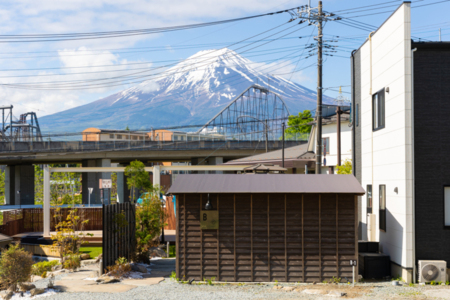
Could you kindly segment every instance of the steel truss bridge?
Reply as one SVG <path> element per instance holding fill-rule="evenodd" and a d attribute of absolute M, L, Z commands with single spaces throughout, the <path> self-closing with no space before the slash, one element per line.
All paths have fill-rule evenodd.
<path fill-rule="evenodd" d="M 254 84 L 249 87 L 245 90 L 215 116 L 196 132 L 199 133 L 215 133 L 227 136 L 234 136 L 234 139 L 247 140 L 260 140 L 265 138 L 266 132 L 269 140 L 279 140 L 282 134 L 282 124 L 288 120 L 290 113 L 286 105 L 281 96 L 260 85 Z"/>

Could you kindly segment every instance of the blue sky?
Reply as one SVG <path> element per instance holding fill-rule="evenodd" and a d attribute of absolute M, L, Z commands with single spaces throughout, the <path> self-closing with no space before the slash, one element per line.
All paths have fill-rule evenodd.
<path fill-rule="evenodd" d="M 309 36 L 317 34 L 314 26 L 305 27 L 291 23 L 283 25 L 291 18 L 288 13 L 276 15 L 210 27 L 158 34 L 106 39 L 81 40 L 43 43 L 0 43 L 0 83 L 24 85 L 39 82 L 49 82 L 48 86 L 57 81 L 95 80 L 131 72 L 161 67 L 175 63 L 203 50 L 225 47 L 280 25 L 283 32 L 272 37 L 267 37 L 275 30 L 249 40 L 266 37 L 267 44 L 241 54 L 265 69 L 268 75 L 277 74 L 315 90 L 317 77 L 315 56 L 305 59 L 309 49 L 304 50 L 304 46 L 315 41 Z M 18 0 L 1 3 L 0 8 L 0 30 L 3 35 L 24 34 L 90 32 L 149 28 L 182 25 L 241 17 L 285 9 L 307 4 L 307 1 L 230 0 L 226 1 L 198 0 L 185 1 L 181 0 L 164 1 L 142 0 L 67 0 L 63 1 L 45 0 Z M 347 17 L 357 17 L 350 20 L 366 23 L 363 29 L 344 25 L 338 22 L 328 22 L 324 29 L 325 38 L 339 41 L 331 43 L 338 46 L 336 56 L 325 58 L 323 83 L 326 95 L 336 98 L 338 86 L 343 86 L 344 95 L 350 97 L 350 55 L 352 50 L 358 48 L 370 32 L 368 25 L 378 27 L 402 1 L 374 1 L 324 0 L 324 10 L 337 13 Z M 38 117 L 91 102 L 129 87 L 125 82 L 122 86 L 106 87 L 89 90 L 17 89 L 4 86 L 0 88 L 1 105 L 14 104 L 14 116 L 27 111 L 37 111 Z M 442 40 L 450 40 L 450 22 L 448 16 L 450 1 L 434 0 L 412 0 L 412 33 L 414 37 L 438 41 L 438 29 L 442 27 Z M 239 53 L 247 48 L 241 43 L 230 47 Z M 346 10 L 362 6 L 370 6 L 350 11 Z M 287 36 L 274 41 L 270 41 L 283 35 Z M 312 6 L 316 6 L 318 1 L 312 1 Z M 16 69 L 35 69 L 18 71 Z M 285 35 L 297 29 L 293 34 Z"/>

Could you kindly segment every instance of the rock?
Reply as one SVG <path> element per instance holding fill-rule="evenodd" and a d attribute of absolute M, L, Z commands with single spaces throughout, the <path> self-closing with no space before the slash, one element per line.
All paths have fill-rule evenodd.
<path fill-rule="evenodd" d="M 2 291 L 1 293 L 0 291 L 0 295 L 3 300 L 8 300 L 12 298 L 14 294 L 12 291 Z"/>
<path fill-rule="evenodd" d="M 427 285 L 423 282 L 419 283 L 419 285 L 422 285 L 420 286 L 424 285 L 423 286 Z"/>
<path fill-rule="evenodd" d="M 313 284 L 314 285 L 317 283 L 314 281 Z"/>
<path fill-rule="evenodd" d="M 276 285 L 272 288 L 275 289 L 280 289 L 283 287 L 281 286 Z"/>
<path fill-rule="evenodd" d="M 292 286 L 291 286 L 287 286 L 282 289 L 285 291 L 292 291 L 296 288 Z"/>
<path fill-rule="evenodd" d="M 101 262 L 99 261 L 102 260 L 102 254 L 100 254 L 95 261 L 95 263 Z"/>
<path fill-rule="evenodd" d="M 101 281 L 101 284 L 105 284 L 114 283 L 120 282 L 120 280 L 115 278 L 107 278 L 109 279 L 105 279 L 102 283 Z"/>
<path fill-rule="evenodd" d="M 91 254 L 84 253 L 80 255 L 80 259 L 82 260 L 86 260 L 91 258 L 90 255 Z"/>
<path fill-rule="evenodd" d="M 52 267 L 52 271 L 57 271 L 62 269 L 62 265 L 60 264 Z"/>
<path fill-rule="evenodd" d="M 326 294 L 326 291 L 317 289 L 306 289 L 302 291 L 304 292 L 302 293 L 309 294 Z"/>
<path fill-rule="evenodd" d="M 148 273 L 148 271 L 146 267 L 145 266 L 133 263 L 132 265 L 131 263 L 131 270 L 137 272 L 144 273 Z"/>
<path fill-rule="evenodd" d="M 335 291 L 330 291 L 327 295 L 327 296 L 336 297 L 343 297 L 347 295 L 346 293 Z"/>
<path fill-rule="evenodd" d="M 149 253 L 150 257 L 158 256 L 159 257 L 165 257 L 167 256 L 166 252 L 162 249 L 158 247 L 153 247 L 149 249 Z"/>
<path fill-rule="evenodd" d="M 13 284 L 9 286 L 7 290 L 9 292 L 14 292 L 18 289 L 17 288 L 15 284 Z"/>
<path fill-rule="evenodd" d="M 37 295 L 42 294 L 45 292 L 45 289 L 41 288 L 35 288 L 31 290 L 30 293 L 32 297 Z"/>
<path fill-rule="evenodd" d="M 34 284 L 20 283 L 17 285 L 19 286 L 19 290 L 23 292 L 26 292 L 36 288 L 36 286 Z"/>

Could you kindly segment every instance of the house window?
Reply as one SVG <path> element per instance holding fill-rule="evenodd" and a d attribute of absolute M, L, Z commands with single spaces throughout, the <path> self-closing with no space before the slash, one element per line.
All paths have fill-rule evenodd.
<path fill-rule="evenodd" d="M 114 134 L 111 134 L 109 135 L 110 139 L 114 139 Z"/>
<path fill-rule="evenodd" d="M 367 206 L 366 204 L 367 210 L 367 214 L 372 214 L 372 207 L 373 203 L 372 192 L 372 185 L 367 185 L 366 192 Z"/>
<path fill-rule="evenodd" d="M 384 185 L 380 185 L 379 188 L 379 229 L 385 231 L 386 231 L 386 186 Z"/>
<path fill-rule="evenodd" d="M 329 146 L 329 138 L 322 138 L 323 152 L 325 154 L 329 154 L 330 147 Z"/>
<path fill-rule="evenodd" d="M 450 186 L 446 186 L 445 188 L 444 186 L 444 206 L 445 216 L 444 220 L 445 224 L 443 225 L 450 227 Z"/>
<path fill-rule="evenodd" d="M 133 136 L 132 138 L 133 140 L 137 140 L 138 137 L 137 136 Z"/>
<path fill-rule="evenodd" d="M 383 88 L 382 90 L 373 95 L 373 105 L 372 109 L 373 113 L 373 131 L 381 129 L 385 127 L 385 91 Z"/>
<path fill-rule="evenodd" d="M 117 135 L 117 139 L 122 139 L 122 135 Z"/>

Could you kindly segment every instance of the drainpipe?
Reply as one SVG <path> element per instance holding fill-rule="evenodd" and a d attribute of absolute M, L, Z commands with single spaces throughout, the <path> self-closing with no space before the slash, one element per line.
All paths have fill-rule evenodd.
<path fill-rule="evenodd" d="M 375 197 L 373 197 L 375 189 L 374 184 L 374 162 L 373 158 L 374 154 L 373 149 L 373 109 L 372 88 L 372 40 L 371 38 L 373 33 L 375 32 L 371 32 L 369 35 L 370 49 L 370 89 L 369 93 L 371 97 L 370 101 L 372 108 L 371 137 L 371 177 L 372 195 L 372 199 Z M 378 241 L 380 240 L 380 236 L 379 232 L 376 228 L 380 226 L 375 226 L 376 233 L 378 232 Z M 378 215 L 377 213 L 378 217 L 380 213 L 378 209 Z M 376 239 L 377 237 L 377 233 L 375 238 Z"/>
<path fill-rule="evenodd" d="M 355 79 L 354 64 L 355 64 L 354 60 L 354 56 L 357 50 L 353 50 L 351 54 L 351 65 L 352 91 L 352 170 L 353 176 L 356 176 L 356 152 L 355 148 L 356 144 L 355 140 L 356 134 L 356 121 L 355 117 L 356 115 L 355 108 L 356 110 L 355 99 Z"/>
<path fill-rule="evenodd" d="M 414 152 L 415 154 L 414 147 L 415 149 L 414 142 L 414 53 L 418 48 L 411 49 L 411 136 L 412 142 L 411 140 L 412 154 L 412 191 L 412 244 L 413 250 L 412 248 L 413 264 L 413 283 L 416 283 L 416 277 L 417 279 L 416 272 L 417 272 L 416 265 L 416 258 L 415 235 L 415 163 Z"/>

